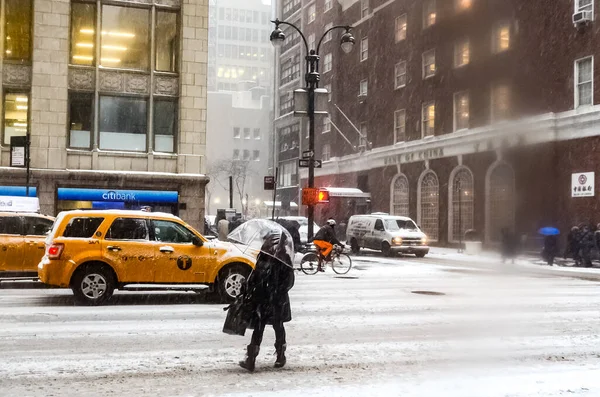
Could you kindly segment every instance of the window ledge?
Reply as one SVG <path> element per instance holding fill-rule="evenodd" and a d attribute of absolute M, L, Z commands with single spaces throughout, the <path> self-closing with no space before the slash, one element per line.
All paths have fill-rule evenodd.
<path fill-rule="evenodd" d="M 394 90 L 398 90 L 402 89 L 406 87 L 406 83 L 405 85 L 398 86 L 394 88 Z"/>
<path fill-rule="evenodd" d="M 87 155 L 91 156 L 92 154 L 92 153 L 91 149 L 77 148 L 67 148 L 66 150 L 68 155 L 69 154 Z"/>

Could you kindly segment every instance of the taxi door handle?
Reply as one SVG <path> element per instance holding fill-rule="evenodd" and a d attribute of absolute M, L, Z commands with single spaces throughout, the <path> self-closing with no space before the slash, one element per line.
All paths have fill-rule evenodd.
<path fill-rule="evenodd" d="M 107 246 L 107 249 L 111 251 L 121 251 L 121 247 L 117 246 Z"/>
<path fill-rule="evenodd" d="M 168 246 L 161 246 L 159 249 L 160 252 L 165 253 L 173 253 L 174 251 L 174 249 L 172 247 Z"/>

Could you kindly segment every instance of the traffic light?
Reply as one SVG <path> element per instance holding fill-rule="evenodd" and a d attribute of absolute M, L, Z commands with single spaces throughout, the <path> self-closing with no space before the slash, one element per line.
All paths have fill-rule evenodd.
<path fill-rule="evenodd" d="M 329 203 L 329 191 L 328 191 L 324 189 L 319 189 L 317 197 L 317 202 L 320 203 Z"/>

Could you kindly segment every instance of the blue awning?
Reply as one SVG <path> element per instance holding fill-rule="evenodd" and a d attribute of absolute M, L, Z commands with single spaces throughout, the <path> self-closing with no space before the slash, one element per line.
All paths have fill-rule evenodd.
<path fill-rule="evenodd" d="M 25 197 L 26 195 L 26 186 L 0 186 L 0 196 L 4 196 Z M 28 197 L 37 197 L 37 191 L 36 187 L 29 186 L 29 193 Z"/>
<path fill-rule="evenodd" d="M 178 191 L 162 191 L 140 190 L 122 190 L 100 189 L 72 188 L 58 188 L 58 200 L 81 201 L 106 202 L 122 202 L 145 203 L 178 203 Z"/>

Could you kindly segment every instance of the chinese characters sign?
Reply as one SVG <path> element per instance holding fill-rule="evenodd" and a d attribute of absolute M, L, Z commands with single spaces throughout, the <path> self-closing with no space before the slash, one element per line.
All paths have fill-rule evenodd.
<path fill-rule="evenodd" d="M 588 172 L 586 173 L 576 173 L 572 174 L 571 193 L 572 197 L 593 197 L 595 194 L 595 172 Z"/>

